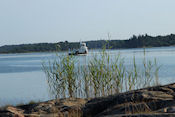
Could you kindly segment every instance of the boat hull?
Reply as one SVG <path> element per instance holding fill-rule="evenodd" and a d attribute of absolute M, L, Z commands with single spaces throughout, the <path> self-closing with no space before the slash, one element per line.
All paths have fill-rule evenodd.
<path fill-rule="evenodd" d="M 70 53 L 67 55 L 87 55 L 87 53 Z"/>

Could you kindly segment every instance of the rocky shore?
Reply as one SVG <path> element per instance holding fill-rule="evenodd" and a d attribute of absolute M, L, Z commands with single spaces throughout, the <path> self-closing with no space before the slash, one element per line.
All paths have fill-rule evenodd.
<path fill-rule="evenodd" d="M 91 99 L 84 99 L 76 98 L 60 99 L 52 100 L 45 102 L 41 102 L 33 104 L 24 105 L 18 106 L 8 106 L 4 108 L 0 108 L 0 117 L 125 117 L 129 116 L 138 117 L 175 117 L 175 83 L 173 84 L 172 84 L 161 86 L 150 87 L 117 94 L 106 97 L 103 97 Z"/>

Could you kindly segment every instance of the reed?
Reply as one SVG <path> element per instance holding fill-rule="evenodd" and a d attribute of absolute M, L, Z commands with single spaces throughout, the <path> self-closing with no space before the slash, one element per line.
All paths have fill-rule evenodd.
<path fill-rule="evenodd" d="M 126 91 L 145 87 L 153 85 L 159 85 L 158 78 L 158 74 L 160 67 L 157 63 L 156 58 L 153 63 L 151 60 L 147 60 L 145 50 L 144 55 L 142 66 L 141 68 L 137 66 L 136 61 L 134 56 L 133 59 L 132 68 L 127 68 L 125 64 L 125 59 L 120 56 L 120 54 L 116 55 L 113 57 L 104 49 L 100 52 L 100 56 L 95 55 L 88 61 L 86 65 L 81 66 L 78 60 L 75 56 L 61 55 L 57 54 L 56 59 L 52 62 L 43 63 L 43 70 L 46 75 L 51 94 L 56 98 L 71 97 L 78 97 L 83 98 L 96 97 L 105 96 Z"/>
<path fill-rule="evenodd" d="M 43 66 L 43 70 L 45 73 L 47 77 L 47 80 L 51 94 L 56 98 L 74 97 L 75 87 L 76 89 L 76 83 L 75 83 L 77 79 L 78 72 L 76 68 L 75 67 L 75 60 L 73 56 L 61 55 L 61 56 L 57 54 L 56 57 L 58 57 L 53 62 L 49 61 L 48 64 L 48 66 L 45 62 L 41 65 Z"/>

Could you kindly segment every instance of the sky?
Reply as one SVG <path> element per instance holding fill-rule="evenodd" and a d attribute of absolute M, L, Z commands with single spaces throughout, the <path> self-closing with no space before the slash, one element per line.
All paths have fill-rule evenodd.
<path fill-rule="evenodd" d="M 165 35 L 175 33 L 175 0 L 0 0 L 0 46 L 5 45 L 21 44 L 36 43 L 41 43 L 45 42 L 52 43 L 63 41 L 75 42 L 82 41 L 95 40 L 106 39 L 109 33 L 112 39 L 129 39 L 132 35 L 147 34 L 154 36 L 161 35 Z"/>

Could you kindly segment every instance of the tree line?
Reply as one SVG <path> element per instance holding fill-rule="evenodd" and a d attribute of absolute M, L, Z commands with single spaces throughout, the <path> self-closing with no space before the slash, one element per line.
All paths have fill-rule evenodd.
<path fill-rule="evenodd" d="M 111 49 L 130 48 L 134 48 L 151 47 L 155 47 L 170 46 L 174 46 L 175 44 L 175 34 L 172 34 L 164 36 L 150 36 L 146 34 L 144 35 L 137 35 L 139 36 L 134 35 L 130 38 L 126 40 L 102 40 L 88 41 L 84 42 L 86 43 L 88 48 L 91 49 L 100 49 L 104 47 L 104 45 L 107 49 Z M 66 51 L 70 49 L 75 49 L 79 48 L 79 42 L 72 42 L 64 41 L 66 42 L 50 43 L 45 43 L 29 44 L 13 45 L 9 45 L 1 46 L 0 49 L 0 53 L 19 53 L 36 52 L 51 52 L 59 50 L 62 51 Z"/>

